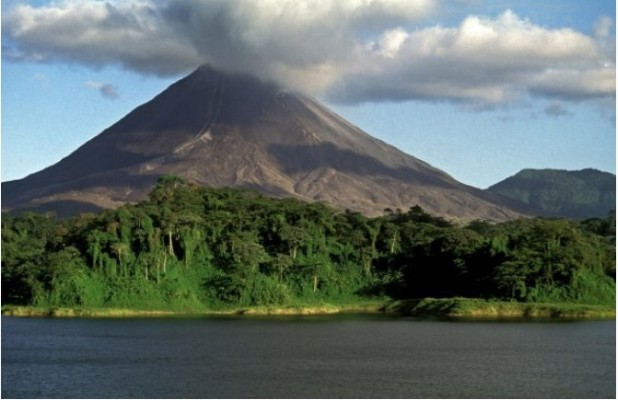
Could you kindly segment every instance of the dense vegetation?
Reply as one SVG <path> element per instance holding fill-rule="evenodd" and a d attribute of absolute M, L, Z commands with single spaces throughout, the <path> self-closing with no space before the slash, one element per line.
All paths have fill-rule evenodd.
<path fill-rule="evenodd" d="M 586 169 L 579 171 L 573 171 L 546 169 L 525 169 L 513 176 L 489 188 L 488 191 L 519 201 L 537 208 L 542 215 L 575 218 L 604 217 L 611 210 L 615 209 L 616 199 L 616 177 L 612 174 L 592 169 Z"/>
<path fill-rule="evenodd" d="M 267 198 L 250 191 L 194 187 L 175 177 L 163 177 L 145 202 L 96 214 L 83 214 L 70 219 L 56 220 L 53 216 L 29 213 L 19 216 L 2 215 L 2 303 L 54 307 L 122 307 L 144 309 L 197 310 L 258 305 L 305 305 L 357 301 L 364 298 L 397 299 L 458 296 L 531 302 L 568 302 L 586 304 L 615 304 L 615 215 L 580 222 L 558 219 L 522 219 L 499 224 L 476 221 L 464 227 L 455 226 L 416 207 L 405 212 L 388 210 L 379 218 L 368 218 L 353 212 L 339 212 L 321 204 L 308 204 L 296 200 Z"/>

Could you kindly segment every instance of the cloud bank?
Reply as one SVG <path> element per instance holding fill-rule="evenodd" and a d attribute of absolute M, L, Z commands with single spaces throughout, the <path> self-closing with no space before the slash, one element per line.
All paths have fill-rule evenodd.
<path fill-rule="evenodd" d="M 546 98 L 550 101 L 606 101 L 615 97 L 615 37 L 612 33 L 613 19 L 603 16 L 594 26 L 594 37 L 569 29 L 549 29 L 535 24 L 507 10 L 497 17 L 468 16 L 455 27 L 427 26 L 422 22 L 440 10 L 436 0 L 212 0 L 208 1 L 192 0 L 164 1 L 129 0 L 104 2 L 64 1 L 44 6 L 16 5 L 2 15 L 3 57 L 12 60 L 77 63 L 94 67 L 117 65 L 135 72 L 165 76 L 185 73 L 204 63 L 223 69 L 252 73 L 302 91 L 345 103 L 416 100 L 451 101 L 481 107 L 510 104 L 529 96 Z"/>

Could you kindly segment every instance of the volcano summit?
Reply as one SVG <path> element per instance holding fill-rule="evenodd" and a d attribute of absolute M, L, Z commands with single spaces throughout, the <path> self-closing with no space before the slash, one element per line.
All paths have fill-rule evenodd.
<path fill-rule="evenodd" d="M 381 214 L 386 208 L 407 210 L 410 206 L 419 205 L 429 213 L 447 218 L 505 220 L 518 216 L 504 199 L 460 183 L 442 171 L 369 135 L 334 113 L 313 99 L 246 75 L 221 72 L 202 66 L 129 114 L 56 164 L 23 179 L 2 183 L 2 208 L 6 211 L 33 209 L 41 211 L 54 210 L 61 216 L 114 207 L 144 199 L 160 175 L 177 175 L 190 182 L 207 186 L 252 188 L 271 196 L 293 197 L 308 201 L 321 201 L 342 209 L 358 211 L 370 216 Z"/>

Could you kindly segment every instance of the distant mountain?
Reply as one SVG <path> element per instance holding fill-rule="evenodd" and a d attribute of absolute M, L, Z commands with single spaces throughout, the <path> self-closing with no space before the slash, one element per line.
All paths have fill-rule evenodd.
<path fill-rule="evenodd" d="M 140 106 L 109 128 L 54 165 L 23 179 L 2 184 L 2 210 L 53 210 L 62 215 L 113 207 L 144 199 L 160 175 L 177 175 L 190 182 L 213 187 L 236 187 L 253 188 L 272 196 L 297 198 L 309 201 L 321 201 L 343 209 L 358 211 L 370 216 L 381 214 L 386 208 L 407 210 L 417 204 L 430 213 L 447 218 L 505 220 L 522 215 L 508 207 L 514 203 L 493 194 L 460 183 L 444 172 L 369 135 L 312 99 L 247 75 L 224 73 L 204 66 L 174 84 L 150 101 Z"/>
<path fill-rule="evenodd" d="M 602 217 L 607 216 L 610 210 L 616 210 L 616 175 L 593 169 L 586 169 L 578 171 L 572 171 L 549 169 L 525 169 L 514 175 L 488 188 L 487 192 L 507 197 L 519 201 L 536 208 L 541 215 L 548 216 L 576 218 Z"/>

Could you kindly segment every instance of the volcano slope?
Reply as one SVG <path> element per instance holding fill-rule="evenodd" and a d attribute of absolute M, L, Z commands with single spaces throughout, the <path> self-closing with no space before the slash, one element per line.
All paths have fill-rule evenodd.
<path fill-rule="evenodd" d="M 5 212 L 23 210 L 54 211 L 62 217 L 143 200 L 161 175 L 176 175 L 196 184 L 217 187 L 233 187 L 252 188 L 268 195 L 324 202 L 338 208 L 357 211 L 369 216 L 380 215 L 386 208 L 406 210 L 417 204 L 431 214 L 451 219 L 484 219 L 498 221 L 514 218 L 522 214 L 514 210 L 516 203 L 458 182 L 446 173 L 367 134 L 313 99 L 246 75 L 219 72 L 207 66 L 202 66 L 126 116 L 54 165 L 23 179 L 2 183 L 2 207 Z"/>

